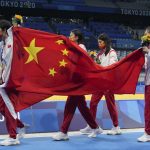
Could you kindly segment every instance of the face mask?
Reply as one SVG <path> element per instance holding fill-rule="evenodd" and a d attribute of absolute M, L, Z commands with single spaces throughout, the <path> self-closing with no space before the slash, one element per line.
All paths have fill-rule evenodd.
<path fill-rule="evenodd" d="M 100 50 L 101 49 L 105 49 L 107 47 L 104 45 L 99 45 Z"/>
<path fill-rule="evenodd" d="M 100 49 L 105 49 L 106 47 L 105 42 L 102 40 L 98 40 L 98 45 Z"/>

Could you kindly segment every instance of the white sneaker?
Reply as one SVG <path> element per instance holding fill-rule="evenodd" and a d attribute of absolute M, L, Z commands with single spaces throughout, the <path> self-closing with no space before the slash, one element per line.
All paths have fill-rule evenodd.
<path fill-rule="evenodd" d="M 69 140 L 69 139 L 68 135 L 62 132 L 57 133 L 56 135 L 52 136 L 53 140 L 58 141 L 62 141 Z"/>
<path fill-rule="evenodd" d="M 96 129 L 92 129 L 91 135 L 90 133 L 88 136 L 90 138 L 94 138 L 98 135 L 96 134 L 100 134 L 103 133 L 103 129 L 99 127 Z"/>
<path fill-rule="evenodd" d="M 20 144 L 20 141 L 18 139 L 14 139 L 9 137 L 9 138 L 6 139 L 0 142 L 0 145 L 5 146 L 16 145 Z"/>
<path fill-rule="evenodd" d="M 118 135 L 122 134 L 121 130 L 119 126 L 115 127 L 113 127 L 109 132 L 108 130 L 107 135 Z"/>
<path fill-rule="evenodd" d="M 18 128 L 18 133 L 17 138 L 19 139 L 24 138 L 24 137 L 26 133 L 26 129 L 29 128 L 30 125 L 26 124 L 25 123 L 23 128 Z"/>
<path fill-rule="evenodd" d="M 150 142 L 150 135 L 146 134 L 148 133 L 143 133 L 145 134 L 143 135 L 137 139 L 139 143 L 140 142 Z"/>
<path fill-rule="evenodd" d="M 91 127 L 88 125 L 84 128 L 82 129 L 80 129 L 81 134 L 90 134 L 92 131 Z"/>

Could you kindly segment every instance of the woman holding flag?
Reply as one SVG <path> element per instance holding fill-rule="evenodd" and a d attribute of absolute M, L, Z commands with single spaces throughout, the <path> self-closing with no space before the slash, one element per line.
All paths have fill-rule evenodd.
<path fill-rule="evenodd" d="M 101 92 L 93 94 L 91 98 L 90 105 L 90 110 L 95 120 L 96 118 L 97 108 L 98 104 L 100 101 L 103 95 L 105 96 L 106 102 L 109 112 L 111 118 L 113 123 L 113 128 L 106 134 L 112 135 L 116 135 L 121 134 L 121 131 L 119 126 L 118 125 L 118 115 L 117 108 L 115 102 L 115 98 L 113 93 L 110 92 L 112 91 L 107 91 L 105 92 Z M 100 34 L 98 38 L 98 45 L 100 49 L 101 50 L 97 56 L 97 60 L 101 63 L 99 64 L 103 66 L 108 66 L 118 61 L 116 52 L 115 50 L 111 48 L 111 42 L 109 37 L 105 34 Z M 87 127 L 83 129 L 79 130 L 82 132 L 80 133 L 86 134 L 92 131 L 89 125 L 87 125 Z"/>
<path fill-rule="evenodd" d="M 85 100 L 85 96 L 83 95 L 78 96 L 74 95 L 76 96 L 68 96 L 65 107 L 64 113 L 64 117 L 63 122 L 61 126 L 61 132 L 52 137 L 53 139 L 58 141 L 63 140 L 68 140 L 69 138 L 67 134 L 68 130 L 69 127 L 74 114 L 77 106 L 80 112 L 91 128 L 92 130 L 91 135 L 90 133 L 88 137 L 93 138 L 91 137 L 96 137 L 96 135 L 103 132 L 103 131 L 98 125 L 93 118 L 88 108 Z M 80 30 L 76 29 L 75 29 L 70 32 L 70 40 L 74 42 L 79 45 L 82 49 L 86 51 L 85 45 L 83 43 L 83 36 Z"/>
<path fill-rule="evenodd" d="M 9 76 L 10 72 L 12 57 L 12 53 L 13 43 L 12 36 L 10 33 L 11 24 L 9 21 L 5 20 L 1 20 L 0 23 L 0 37 L 1 35 L 3 46 L 2 44 L 2 49 L 0 63 L 0 77 L 1 81 L 0 90 L 0 112 L 5 118 L 6 122 L 6 126 L 9 134 L 9 138 L 5 139 L 5 140 L 0 142 L 0 145 L 6 146 L 20 144 L 19 138 L 23 137 L 25 133 L 25 129 L 26 127 L 17 117 L 17 115 L 15 111 L 15 102 L 13 102 L 9 99 L 8 95 L 10 94 L 5 91 L 5 89 Z M 17 128 L 21 129 L 19 131 L 18 138 L 17 135 Z"/>
<path fill-rule="evenodd" d="M 145 31 L 143 38 L 142 36 L 142 40 L 143 52 L 147 53 L 146 54 L 145 65 L 145 104 L 144 111 L 145 127 L 145 131 L 143 135 L 137 139 L 140 142 L 150 142 L 150 26 L 148 26 Z"/>

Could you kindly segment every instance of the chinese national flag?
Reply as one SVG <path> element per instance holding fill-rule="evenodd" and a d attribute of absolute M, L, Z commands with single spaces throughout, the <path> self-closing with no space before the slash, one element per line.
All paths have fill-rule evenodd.
<path fill-rule="evenodd" d="M 6 90 L 7 89 L 13 88 L 19 92 L 31 93 L 30 94 L 32 98 L 32 94 L 36 95 L 37 94 L 39 98 L 32 99 L 28 105 L 28 106 L 40 101 L 47 97 L 51 95 L 81 95 L 90 94 L 101 91 L 105 91 L 109 90 L 116 94 L 120 94 L 135 93 L 136 85 L 142 67 L 144 62 L 144 56 L 141 50 L 136 50 L 120 61 L 108 67 L 102 67 L 96 64 L 88 55 L 88 54 L 77 45 L 64 36 L 57 35 L 35 30 L 24 28 L 13 28 L 13 38 L 14 42 L 12 66 L 8 83 Z M 28 102 L 28 97 L 23 103 Z M 20 100 L 20 106 L 21 104 L 21 98 Z"/>

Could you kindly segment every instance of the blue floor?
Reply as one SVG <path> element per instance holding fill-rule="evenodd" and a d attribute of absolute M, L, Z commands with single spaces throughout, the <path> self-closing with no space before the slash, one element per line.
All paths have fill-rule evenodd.
<path fill-rule="evenodd" d="M 79 136 L 71 136 L 69 141 L 54 141 L 50 138 L 46 137 L 47 138 L 27 138 L 22 140 L 20 145 L 14 146 L 10 146 L 6 147 L 0 146 L 0 150 L 150 150 L 150 142 L 145 143 L 141 143 L 137 142 L 137 138 L 143 134 L 141 133 L 127 133 L 125 134 L 120 135 L 116 136 L 100 135 L 99 134 L 97 138 L 93 138 L 91 139 L 86 136 L 83 135 Z"/>

